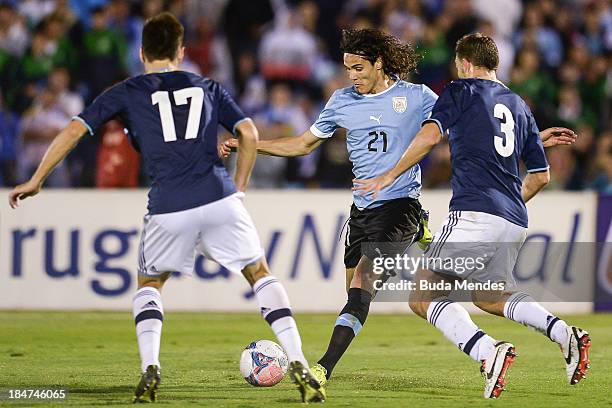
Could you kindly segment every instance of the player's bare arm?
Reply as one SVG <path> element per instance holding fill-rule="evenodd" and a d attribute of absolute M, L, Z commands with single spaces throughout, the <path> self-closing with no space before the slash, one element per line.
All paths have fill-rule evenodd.
<path fill-rule="evenodd" d="M 549 170 L 540 172 L 528 173 L 524 180 L 522 184 L 521 195 L 524 202 L 528 202 L 532 198 L 543 188 L 549 183 L 550 179 L 550 174 Z"/>
<path fill-rule="evenodd" d="M 274 156 L 289 157 L 302 156 L 310 153 L 326 140 L 315 136 L 309 129 L 301 135 L 297 137 L 292 136 L 269 140 L 260 140 L 257 144 L 257 153 Z M 238 142 L 235 138 L 230 138 L 223 143 L 219 150 L 220 156 L 227 157 L 232 150 L 240 147 Z"/>
<path fill-rule="evenodd" d="M 15 187 L 9 194 L 9 203 L 12 208 L 17 208 L 20 200 L 36 195 L 40 190 L 45 180 L 53 170 L 78 143 L 87 130 L 86 126 L 81 122 L 73 119 L 55 138 L 47 150 L 38 168 L 28 181 Z"/>
<path fill-rule="evenodd" d="M 245 191 L 254 165 L 256 160 L 257 151 L 258 133 L 257 129 L 251 120 L 245 120 L 237 125 L 236 130 L 238 137 L 237 141 L 240 147 L 237 160 L 236 171 L 234 178 L 235 185 L 238 191 L 243 192 Z"/>
<path fill-rule="evenodd" d="M 361 195 L 373 194 L 373 200 L 377 197 L 380 191 L 384 188 L 390 185 L 400 176 L 405 172 L 423 159 L 441 139 L 442 135 L 438 126 L 434 123 L 426 123 L 417 134 L 408 148 L 404 153 L 396 165 L 389 171 L 375 178 L 365 180 L 357 179 L 353 180 L 354 186 L 352 190 L 357 192 Z"/>

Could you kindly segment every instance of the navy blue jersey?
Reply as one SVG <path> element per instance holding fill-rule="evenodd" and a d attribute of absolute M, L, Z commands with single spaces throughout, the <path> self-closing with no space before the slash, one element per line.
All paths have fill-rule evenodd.
<path fill-rule="evenodd" d="M 197 207 L 223 198 L 235 192 L 236 188 L 217 154 L 217 132 L 219 123 L 233 133 L 236 125 L 246 117 L 227 92 L 215 81 L 182 71 L 169 72 L 145 74 L 128 79 L 111 87 L 95 99 L 76 119 L 82 121 L 92 133 L 110 119 L 116 117 L 124 123 L 132 143 L 141 154 L 147 173 L 152 181 L 149 197 L 148 209 L 151 214 L 174 212 Z"/>
<path fill-rule="evenodd" d="M 445 89 L 435 105 L 430 120 L 437 123 L 443 133 L 448 129 L 451 155 L 452 173 L 451 183 L 453 194 L 450 204 L 450 211 L 477 211 L 495 215 L 526 228 L 528 224 L 527 211 L 521 195 L 522 180 L 519 176 L 519 159 L 523 160 L 529 172 L 547 171 L 548 165 L 537 126 L 531 112 L 525 102 L 517 95 L 499 82 L 473 78 L 453 81 Z"/>

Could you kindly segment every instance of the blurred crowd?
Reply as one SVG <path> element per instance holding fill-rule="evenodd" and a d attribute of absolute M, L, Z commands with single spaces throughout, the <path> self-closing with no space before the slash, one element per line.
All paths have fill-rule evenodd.
<path fill-rule="evenodd" d="M 143 73 L 139 55 L 141 28 L 146 19 L 166 9 L 176 15 L 185 26 L 186 57 L 182 69 L 208 76 L 223 84 L 258 126 L 261 138 L 270 139 L 300 134 L 309 128 L 334 90 L 348 85 L 339 48 L 341 29 L 351 27 L 379 27 L 414 45 L 423 58 L 411 81 L 426 84 L 438 93 L 454 78 L 453 51 L 456 40 L 466 33 L 479 31 L 494 37 L 501 55 L 498 77 L 528 102 L 541 129 L 558 125 L 573 128 L 580 136 L 575 146 L 547 149 L 553 179 L 548 189 L 573 190 L 591 189 L 612 194 L 612 131 L 611 120 L 612 80 L 612 0 L 169 0 L 0 0 L 0 186 L 9 186 L 28 179 L 55 134 L 101 91 L 126 77 Z M 49 187 L 134 187 L 148 184 L 137 154 L 128 143 L 121 124 L 112 120 L 94 136 L 87 136 L 46 182 Z M 251 183 L 258 188 L 343 188 L 351 185 L 352 174 L 345 143 L 346 133 L 340 130 L 311 155 L 299 158 L 259 156 Z M 442 143 L 422 162 L 424 188 L 448 188 L 450 176 L 449 146 Z"/>

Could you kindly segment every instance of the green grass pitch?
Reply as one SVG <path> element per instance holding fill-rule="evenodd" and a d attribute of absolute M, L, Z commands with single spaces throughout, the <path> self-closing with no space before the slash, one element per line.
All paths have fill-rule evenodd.
<path fill-rule="evenodd" d="M 537 407 L 575 407 L 612 406 L 612 315 L 570 316 L 568 321 L 587 329 L 594 339 L 591 351 L 592 368 L 587 379 L 573 388 L 566 383 L 563 360 L 558 348 L 544 337 L 515 323 L 491 316 L 476 316 L 475 321 L 494 338 L 514 341 L 519 355 L 508 375 L 509 386 L 499 401 L 483 400 L 479 366 L 444 339 L 440 333 L 425 322 L 413 316 L 371 315 L 365 327 L 338 366 L 328 387 L 327 407 Z M 0 312 L 0 388 L 61 388 L 69 390 L 69 399 L 51 404 L 58 407 L 114 405 L 127 405 L 138 379 L 139 361 L 131 313 L 23 312 Z M 239 373 L 238 362 L 242 348 L 254 339 L 275 339 L 269 328 L 256 312 L 249 314 L 168 313 L 165 317 L 161 354 L 162 384 L 158 396 L 158 406 L 263 407 L 299 406 L 298 393 L 288 379 L 271 388 L 255 388 L 247 384 Z M 326 348 L 335 315 L 297 314 L 307 357 L 314 362 Z M 33 402 L 11 402 L 4 399 L 0 405 L 39 406 L 44 404 Z"/>

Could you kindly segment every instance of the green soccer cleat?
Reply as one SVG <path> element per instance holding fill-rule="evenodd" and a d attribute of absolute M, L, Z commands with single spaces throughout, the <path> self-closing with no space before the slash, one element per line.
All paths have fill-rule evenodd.
<path fill-rule="evenodd" d="M 299 361 L 294 361 L 290 363 L 289 369 L 290 377 L 297 386 L 301 394 L 302 402 L 306 403 L 313 402 L 324 402 L 326 398 L 325 388 L 320 384 L 306 367 Z"/>
<path fill-rule="evenodd" d="M 312 376 L 318 381 L 321 386 L 325 386 L 327 383 L 327 369 L 320 364 L 316 364 L 310 369 Z"/>
<path fill-rule="evenodd" d="M 429 217 L 429 211 L 421 209 L 421 219 L 422 233 L 421 238 L 417 241 L 417 245 L 424 251 L 428 248 L 429 244 L 433 241 L 433 235 L 428 227 Z"/>
<path fill-rule="evenodd" d="M 161 381 L 160 370 L 157 365 L 149 365 L 146 370 L 142 375 L 139 383 L 136 388 L 133 399 L 133 403 L 151 402 L 155 402 L 157 389 Z"/>

